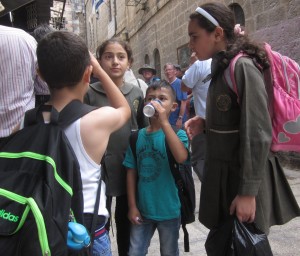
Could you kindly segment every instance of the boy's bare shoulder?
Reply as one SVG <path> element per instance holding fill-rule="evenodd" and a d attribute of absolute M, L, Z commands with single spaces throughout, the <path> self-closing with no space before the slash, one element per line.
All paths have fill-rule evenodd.
<path fill-rule="evenodd" d="M 104 107 L 100 107 L 92 111 L 85 115 L 82 119 L 85 122 L 89 122 L 93 123 L 102 122 L 108 119 L 112 119 L 115 117 L 111 115 L 116 115 L 117 112 L 116 109 L 109 106 L 102 106 Z"/>

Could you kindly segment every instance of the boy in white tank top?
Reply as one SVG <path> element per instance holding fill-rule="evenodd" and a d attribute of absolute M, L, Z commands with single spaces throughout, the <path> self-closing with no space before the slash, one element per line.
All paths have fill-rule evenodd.
<path fill-rule="evenodd" d="M 80 169 L 83 186 L 84 206 L 84 211 L 85 215 L 93 214 L 100 173 L 100 162 L 106 149 L 110 134 L 122 127 L 130 117 L 130 109 L 126 100 L 120 91 L 101 67 L 98 62 L 89 52 L 84 42 L 80 37 L 73 33 L 64 31 L 56 31 L 46 36 L 38 45 L 37 52 L 39 71 L 40 76 L 46 81 L 49 87 L 51 95 L 51 100 L 46 104 L 52 104 L 59 112 L 69 103 L 73 100 L 82 100 L 89 86 L 91 73 L 100 80 L 108 98 L 109 98 L 111 107 L 103 107 L 90 112 L 66 128 L 65 132 L 78 159 L 80 165 Z M 105 184 L 103 183 L 101 188 L 100 203 L 98 211 L 98 225 L 96 229 L 93 251 L 94 255 L 111 255 L 109 238 L 103 227 L 108 217 L 108 212 L 106 208 L 105 189 Z M 49 116 L 44 115 L 45 121 L 49 121 Z"/>

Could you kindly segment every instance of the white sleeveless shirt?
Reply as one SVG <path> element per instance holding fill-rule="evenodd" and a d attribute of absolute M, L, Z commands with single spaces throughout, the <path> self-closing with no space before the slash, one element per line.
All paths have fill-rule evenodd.
<path fill-rule="evenodd" d="M 94 209 L 96 197 L 98 187 L 98 183 L 101 174 L 100 169 L 101 165 L 93 161 L 89 156 L 85 150 L 81 139 L 80 130 L 80 118 L 73 123 L 65 129 L 65 133 L 77 157 L 80 166 L 80 170 L 83 188 L 84 209 L 84 213 L 94 213 Z M 109 214 L 106 205 L 106 196 L 105 194 L 106 188 L 105 184 L 102 180 L 101 189 L 100 200 L 98 214 L 104 216 L 108 218 Z"/>

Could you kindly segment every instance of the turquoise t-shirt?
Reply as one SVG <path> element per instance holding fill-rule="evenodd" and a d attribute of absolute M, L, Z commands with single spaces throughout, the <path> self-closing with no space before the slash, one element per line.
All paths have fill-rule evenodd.
<path fill-rule="evenodd" d="M 128 147 L 123 164 L 125 167 L 130 168 L 137 169 L 138 173 L 138 179 L 137 206 L 142 216 L 149 219 L 160 221 L 178 218 L 180 214 L 180 207 L 181 207 L 178 195 L 178 191 L 172 174 L 169 166 L 165 144 L 165 134 L 161 129 L 155 132 L 149 133 L 146 132 L 146 128 L 140 130 L 136 145 L 137 159 L 137 164 L 131 150 L 130 146 Z M 187 149 L 188 146 L 188 139 L 184 130 L 178 130 L 177 135 Z"/>

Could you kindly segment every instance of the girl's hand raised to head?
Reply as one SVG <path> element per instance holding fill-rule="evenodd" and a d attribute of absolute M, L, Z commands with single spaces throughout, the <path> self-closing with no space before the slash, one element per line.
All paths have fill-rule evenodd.
<path fill-rule="evenodd" d="M 196 116 L 186 121 L 184 126 L 188 136 L 190 140 L 192 140 L 194 136 L 198 134 L 203 132 L 204 130 L 205 124 L 205 120 L 198 116 Z"/>

